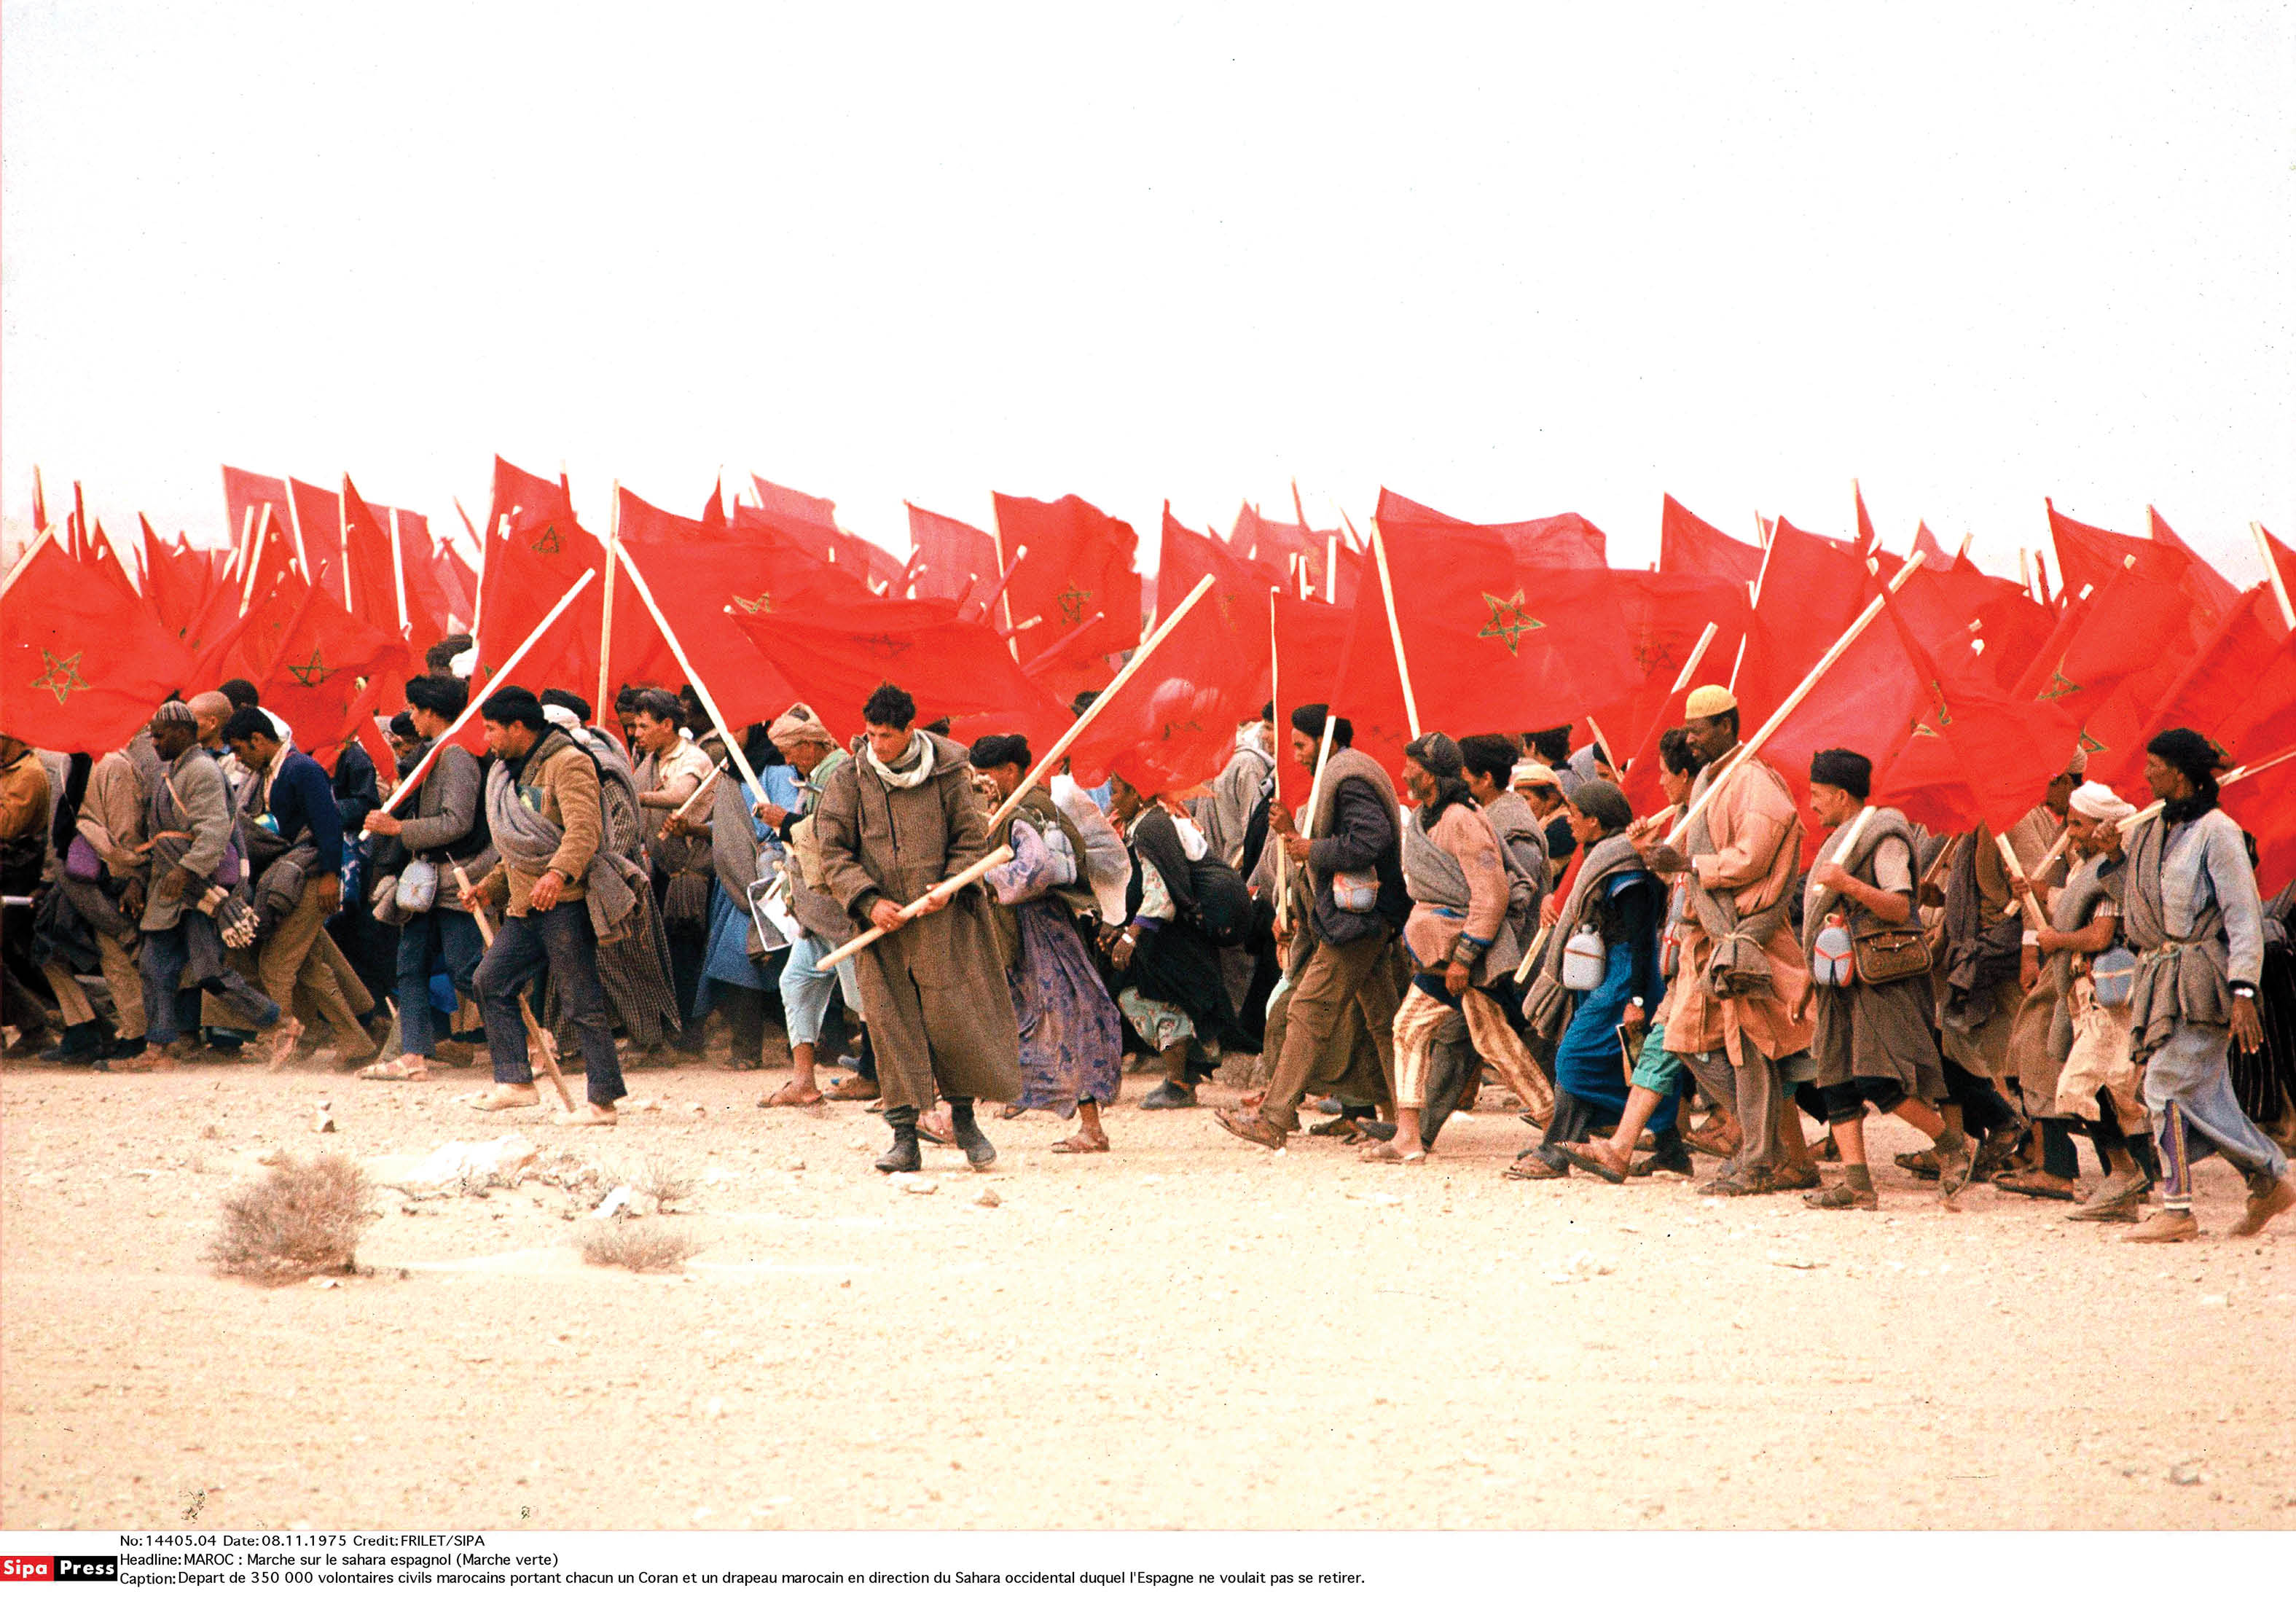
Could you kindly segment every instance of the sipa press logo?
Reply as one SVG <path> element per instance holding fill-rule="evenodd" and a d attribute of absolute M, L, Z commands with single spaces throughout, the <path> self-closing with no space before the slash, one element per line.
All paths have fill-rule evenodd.
<path fill-rule="evenodd" d="M 116 1582 L 119 1578 L 118 1556 L 0 1556 L 0 1583 L 97 1581 Z"/>

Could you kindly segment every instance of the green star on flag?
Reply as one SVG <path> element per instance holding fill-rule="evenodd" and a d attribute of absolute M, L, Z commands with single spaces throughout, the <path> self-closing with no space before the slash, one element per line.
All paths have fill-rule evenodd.
<path fill-rule="evenodd" d="M 562 551 L 561 542 L 554 523 L 545 526 L 545 530 L 529 544 L 529 551 L 542 554 L 555 554 Z"/>
<path fill-rule="evenodd" d="M 773 612 L 774 609 L 773 601 L 769 593 L 760 593 L 755 599 L 742 597 L 736 594 L 733 600 L 745 613 L 752 615 Z"/>
<path fill-rule="evenodd" d="M 1092 601 L 1093 593 L 1070 579 L 1068 589 L 1059 594 L 1058 601 L 1063 622 L 1071 626 L 1081 624 L 1086 616 L 1086 607 Z"/>
<path fill-rule="evenodd" d="M 78 676 L 78 667 L 85 653 L 79 652 L 61 659 L 45 649 L 40 649 L 45 673 L 30 684 L 32 688 L 52 693 L 60 705 L 66 703 L 71 692 L 88 689 L 88 685 Z"/>
<path fill-rule="evenodd" d="M 1511 656 L 1518 654 L 1520 636 L 1529 632 L 1545 628 L 1543 621 L 1530 616 L 1524 608 L 1524 594 L 1519 587 L 1509 597 L 1502 598 L 1487 592 L 1480 594 L 1490 611 L 1490 621 L 1477 633 L 1479 637 L 1501 640 Z"/>
<path fill-rule="evenodd" d="M 308 661 L 299 665 L 291 664 L 288 668 L 297 685 L 306 687 L 315 687 L 324 685 L 332 672 L 324 664 L 322 652 L 316 647 Z"/>

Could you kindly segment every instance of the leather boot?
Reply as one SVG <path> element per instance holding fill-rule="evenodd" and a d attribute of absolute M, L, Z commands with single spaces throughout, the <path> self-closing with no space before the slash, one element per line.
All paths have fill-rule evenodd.
<path fill-rule="evenodd" d="M 922 1163 L 916 1128 L 918 1112 L 914 1107 L 890 1108 L 885 1113 L 887 1122 L 893 1134 L 893 1142 L 889 1149 L 873 1162 L 875 1168 L 889 1175 L 920 1171 Z"/>
<path fill-rule="evenodd" d="M 2163 1243 L 2182 1242 L 2197 1239 L 2200 1235 L 2196 1222 L 2190 1210 L 2164 1209 L 2156 1212 L 2141 1226 L 2122 1235 L 2124 1242 L 2144 1243 Z"/>
<path fill-rule="evenodd" d="M 974 1170 L 983 1170 L 994 1164 L 997 1152 L 976 1123 L 973 1100 L 952 1098 L 949 1102 L 951 1115 L 951 1132 Z"/>

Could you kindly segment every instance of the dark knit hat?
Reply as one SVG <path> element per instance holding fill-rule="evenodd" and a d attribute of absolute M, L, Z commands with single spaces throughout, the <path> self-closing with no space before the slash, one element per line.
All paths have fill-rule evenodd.
<path fill-rule="evenodd" d="M 1814 753 L 1810 764 L 1810 779 L 1813 784 L 1825 784 L 1836 787 L 1863 801 L 1872 791 L 1873 764 L 1866 756 L 1846 749 L 1826 749 Z"/>

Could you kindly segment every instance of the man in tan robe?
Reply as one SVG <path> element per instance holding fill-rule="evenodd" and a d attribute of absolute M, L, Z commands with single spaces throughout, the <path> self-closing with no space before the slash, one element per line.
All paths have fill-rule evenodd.
<path fill-rule="evenodd" d="M 1688 806 L 1702 811 L 1680 847 L 1660 840 L 1658 822 L 1642 830 L 1636 839 L 1649 869 L 1663 877 L 1688 870 L 1689 888 L 1679 938 L 1677 982 L 1665 995 L 1664 1045 L 1686 1063 L 1709 1095 L 1734 1112 L 1742 1137 L 1734 1160 L 1700 1192 L 1735 1196 L 1816 1185 L 1816 1173 L 1801 1144 L 1799 1119 L 1776 1062 L 1809 1047 L 1812 1031 L 1801 1005 L 1812 984 L 1786 906 L 1800 866 L 1802 830 L 1793 796 L 1778 773 L 1757 758 L 1740 762 L 1739 708 L 1728 689 L 1711 685 L 1693 690 L 1685 703 L 1689 740 L 1702 766 Z M 1710 925 L 1719 913 L 1734 948 L 1758 947 L 1760 965 L 1749 964 L 1731 997 L 1718 994 L 1710 970 L 1718 946 Z M 1715 910 L 1702 917 L 1701 902 L 1710 902 Z"/>
<path fill-rule="evenodd" d="M 978 885 L 938 898 L 914 919 L 902 909 L 989 853 L 987 819 L 973 791 L 966 748 L 914 726 L 914 700 L 890 684 L 880 686 L 862 710 L 866 734 L 849 763 L 827 776 L 816 817 L 823 873 L 833 897 L 854 919 L 885 934 L 854 958 L 894 1145 L 874 1163 L 886 1173 L 919 1170 L 916 1123 L 939 1095 L 949 1100 L 952 1133 L 976 1169 L 993 1163 L 996 1153 L 974 1120 L 976 1100 L 1011 1101 L 1021 1093 L 1018 1029 L 996 927 Z"/>

